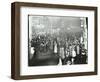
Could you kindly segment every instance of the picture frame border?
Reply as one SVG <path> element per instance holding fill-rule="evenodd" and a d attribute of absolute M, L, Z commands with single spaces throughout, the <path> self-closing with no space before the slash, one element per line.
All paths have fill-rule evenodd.
<path fill-rule="evenodd" d="M 97 21 L 98 23 L 97 18 L 97 7 L 88 6 L 84 6 L 70 5 L 55 4 L 51 4 L 37 3 L 21 2 L 13 2 L 11 5 L 11 78 L 16 80 L 31 79 L 49 78 L 62 77 L 77 76 L 92 75 L 97 75 L 98 66 L 97 63 L 98 59 L 97 61 L 98 57 L 97 55 L 98 49 L 97 47 L 98 43 L 98 37 L 97 33 L 98 35 L 97 23 L 98 25 Z M 65 9 L 83 10 L 89 10 L 87 11 L 93 10 L 94 12 L 94 16 L 95 14 L 94 19 L 94 56 L 95 54 L 94 61 L 94 72 L 86 72 L 70 73 L 66 73 L 54 74 L 50 74 L 34 75 L 26 75 L 24 76 L 20 75 L 20 33 L 21 35 L 20 30 L 20 9 L 22 6 L 29 7 L 35 7 L 50 8 Z"/>

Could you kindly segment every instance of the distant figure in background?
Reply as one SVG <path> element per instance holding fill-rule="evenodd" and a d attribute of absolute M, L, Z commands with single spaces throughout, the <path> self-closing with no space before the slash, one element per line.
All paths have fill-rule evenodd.
<path fill-rule="evenodd" d="M 76 54 L 79 55 L 80 53 L 80 47 L 78 43 L 76 46 Z"/>
<path fill-rule="evenodd" d="M 72 63 L 71 58 L 73 57 L 70 56 L 69 49 L 67 49 L 66 52 L 66 56 L 65 61 L 66 65 L 71 65 Z"/>
<path fill-rule="evenodd" d="M 72 53 L 72 60 L 71 58 L 72 64 L 74 64 L 74 60 L 76 56 L 76 53 L 73 46 Z"/>
<path fill-rule="evenodd" d="M 69 55 L 72 56 L 72 44 L 70 44 L 69 47 Z"/>
<path fill-rule="evenodd" d="M 34 56 L 35 51 L 34 47 L 31 47 L 30 49 L 30 53 L 29 57 L 31 60 Z"/>
<path fill-rule="evenodd" d="M 65 65 L 65 44 L 63 40 L 62 42 L 61 40 L 60 44 L 59 48 L 60 46 L 59 50 L 59 54 L 62 61 L 62 65 Z"/>
<path fill-rule="evenodd" d="M 76 64 L 81 64 L 81 43 L 79 41 L 75 47 L 76 55 L 74 62 Z"/>
<path fill-rule="evenodd" d="M 86 49 L 83 49 L 82 52 L 81 63 L 82 64 L 87 64 L 87 60 Z"/>
<path fill-rule="evenodd" d="M 64 47 L 61 47 L 60 50 L 60 56 L 62 61 L 62 65 L 64 65 L 65 54 L 64 53 Z"/>
<path fill-rule="evenodd" d="M 54 45 L 54 53 L 57 53 L 57 44 L 55 40 Z"/>

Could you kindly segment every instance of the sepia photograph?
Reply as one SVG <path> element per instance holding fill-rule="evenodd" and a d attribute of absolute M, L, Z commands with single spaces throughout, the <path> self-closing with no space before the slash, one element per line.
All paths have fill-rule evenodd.
<path fill-rule="evenodd" d="M 41 66 L 62 65 L 75 65 L 88 64 L 88 17 L 84 17 L 66 16 L 62 16 L 44 15 L 28 15 L 28 66 Z"/>

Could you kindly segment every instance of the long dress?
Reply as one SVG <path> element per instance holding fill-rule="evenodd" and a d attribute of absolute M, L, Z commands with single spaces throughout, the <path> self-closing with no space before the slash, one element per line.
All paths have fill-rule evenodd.
<path fill-rule="evenodd" d="M 77 46 L 77 53 L 79 56 L 80 52 L 80 48 L 78 44 Z"/>
<path fill-rule="evenodd" d="M 62 48 L 64 47 L 60 48 L 60 53 L 61 59 L 64 59 L 65 57 L 64 52 L 64 48 Z"/>
<path fill-rule="evenodd" d="M 76 55 L 76 53 L 73 48 L 72 53 L 72 57 L 75 57 Z"/>
<path fill-rule="evenodd" d="M 57 53 L 57 43 L 55 41 L 54 46 L 54 53 Z"/>

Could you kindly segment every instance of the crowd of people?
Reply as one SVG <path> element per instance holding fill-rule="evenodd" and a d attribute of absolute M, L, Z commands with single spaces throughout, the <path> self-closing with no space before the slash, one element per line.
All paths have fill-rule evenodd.
<path fill-rule="evenodd" d="M 57 41 L 54 42 L 54 53 L 58 53 L 59 55 L 60 60 L 61 58 L 62 64 L 63 65 L 70 64 L 68 65 L 75 64 L 87 64 L 87 49 L 86 51 L 84 42 L 81 43 L 80 39 L 76 39 L 72 41 L 69 40 L 69 42 L 67 39 L 63 41 L 61 41 L 57 43 Z M 58 52 L 57 50 L 58 48 Z"/>
<path fill-rule="evenodd" d="M 72 41 L 70 38 L 60 39 L 59 37 L 53 38 L 48 35 L 40 35 L 36 36 L 32 39 L 30 43 L 31 43 L 31 47 L 34 47 L 34 51 L 37 52 L 44 52 L 44 53 L 48 51 L 49 51 L 53 52 L 54 56 L 55 54 L 58 55 L 59 59 L 61 60 L 61 64 L 63 65 L 67 65 L 80 64 L 86 64 L 88 63 L 87 60 L 88 62 L 87 58 L 88 60 L 87 55 L 87 49 L 85 49 L 84 45 L 85 47 L 84 41 L 80 41 L 80 38 L 76 38 L 78 39 L 74 38 Z"/>

